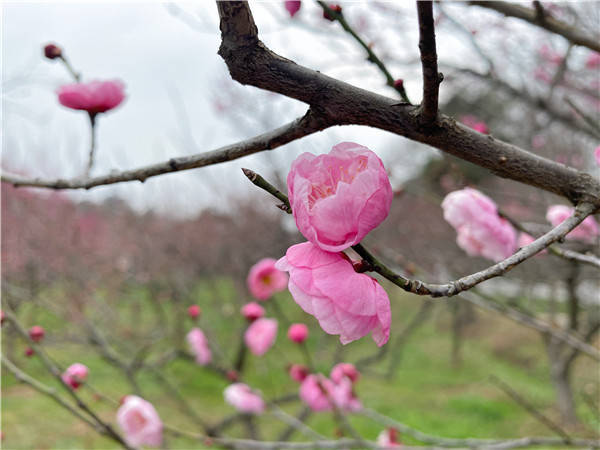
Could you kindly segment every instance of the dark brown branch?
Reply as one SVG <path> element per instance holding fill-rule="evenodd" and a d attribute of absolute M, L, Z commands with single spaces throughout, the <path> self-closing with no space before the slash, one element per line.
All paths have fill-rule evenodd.
<path fill-rule="evenodd" d="M 438 73 L 435 35 L 432 1 L 417 1 L 417 8 L 419 24 L 419 47 L 421 58 L 423 77 L 423 99 L 421 105 L 421 116 L 424 124 L 430 124 L 436 121 L 438 109 L 439 85 L 443 79 L 442 75 Z"/>
<path fill-rule="evenodd" d="M 505 16 L 518 18 L 543 28 L 551 32 L 562 36 L 568 40 L 573 44 L 586 47 L 596 52 L 600 52 L 600 40 L 596 37 L 587 36 L 579 30 L 546 14 L 539 14 L 539 11 L 511 3 L 498 1 L 470 1 L 469 4 L 478 6 L 494 10 L 505 15 Z"/>
<path fill-rule="evenodd" d="M 423 127 L 419 117 L 418 108 L 353 86 L 301 66 L 270 51 L 251 33 L 246 36 L 237 36 L 231 30 L 256 29 L 240 22 L 248 21 L 251 14 L 248 4 L 243 2 L 218 2 L 221 19 L 222 42 L 219 52 L 228 66 L 231 76 L 239 82 L 282 94 L 309 104 L 313 110 L 325 115 L 337 125 L 351 124 L 371 126 L 392 132 L 429 145 L 490 170 L 497 175 L 531 185 L 565 197 L 575 204 L 585 200 L 594 205 L 595 210 L 600 208 L 600 183 L 588 174 L 538 156 L 490 136 L 478 133 L 446 116 L 439 114 L 435 127 Z"/>
<path fill-rule="evenodd" d="M 309 110 L 305 115 L 279 128 L 246 140 L 211 151 L 183 157 L 173 158 L 164 162 L 131 170 L 113 173 L 107 175 L 90 178 L 60 179 L 52 180 L 38 179 L 30 179 L 7 173 L 2 174 L 0 181 L 10 183 L 16 187 L 23 186 L 40 187 L 56 189 L 88 189 L 98 186 L 138 180 L 142 182 L 151 177 L 159 175 L 207 166 L 229 161 L 263 151 L 274 149 L 295 140 L 329 127 L 331 123 Z"/>

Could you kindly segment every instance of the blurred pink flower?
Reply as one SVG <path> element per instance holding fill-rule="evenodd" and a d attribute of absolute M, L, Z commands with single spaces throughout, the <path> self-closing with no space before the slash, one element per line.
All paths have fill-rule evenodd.
<path fill-rule="evenodd" d="M 379 447 L 390 449 L 399 448 L 403 446 L 398 440 L 398 431 L 394 428 L 387 428 L 380 433 L 377 438 L 376 442 Z"/>
<path fill-rule="evenodd" d="M 241 313 L 247 320 L 251 322 L 264 316 L 265 312 L 264 308 L 255 302 L 251 302 L 244 305 L 241 309 Z"/>
<path fill-rule="evenodd" d="M 524 232 L 521 232 L 518 238 L 517 245 L 520 249 L 530 244 L 535 241 L 535 238 L 529 234 Z M 548 251 L 544 250 L 540 252 L 539 251 L 538 255 L 544 254 Z"/>
<path fill-rule="evenodd" d="M 301 1 L 297 0 L 288 0 L 284 2 L 284 5 L 286 9 L 292 18 L 300 9 L 301 7 Z"/>
<path fill-rule="evenodd" d="M 79 110 L 84 110 L 91 114 L 101 113 L 117 107 L 125 98 L 124 89 L 124 84 L 118 80 L 113 80 L 109 81 L 92 81 L 88 83 L 76 83 L 61 86 L 58 91 L 58 98 L 60 103 L 69 108 Z"/>
<path fill-rule="evenodd" d="M 30 338 L 35 342 L 39 342 L 43 339 L 45 335 L 45 331 L 43 327 L 36 325 L 30 328 L 28 332 Z"/>
<path fill-rule="evenodd" d="M 267 352 L 274 343 L 276 338 L 278 325 L 276 319 L 260 318 L 253 322 L 247 329 L 244 335 L 244 341 L 247 346 L 254 355 L 261 356 Z"/>
<path fill-rule="evenodd" d="M 228 386 L 224 391 L 224 395 L 225 401 L 235 407 L 239 412 L 259 414 L 263 412 L 266 407 L 262 398 L 259 394 L 252 391 L 250 387 L 242 383 L 235 383 Z"/>
<path fill-rule="evenodd" d="M 64 383 L 70 386 L 74 390 L 80 387 L 80 385 L 84 383 L 87 377 L 89 372 L 88 368 L 84 365 L 80 363 L 74 363 L 65 370 L 61 377 Z"/>
<path fill-rule="evenodd" d="M 289 367 L 288 372 L 289 374 L 292 379 L 298 382 L 302 382 L 309 374 L 310 373 L 309 369 L 305 366 L 297 364 L 293 364 Z"/>
<path fill-rule="evenodd" d="M 129 395 L 124 398 L 123 404 L 119 408 L 117 412 L 117 422 L 124 432 L 126 442 L 131 446 L 138 447 L 144 445 L 156 447 L 160 446 L 162 442 L 162 438 L 163 424 L 157 412 L 152 404 L 144 399 L 134 395 Z"/>
<path fill-rule="evenodd" d="M 584 221 L 569 233 L 566 237 L 568 239 L 581 240 L 591 244 L 594 243 L 599 233 L 598 225 L 593 216 L 588 216 Z M 546 215 L 546 219 L 555 227 L 561 223 L 573 214 L 574 208 L 563 205 L 553 205 L 548 208 Z"/>
<path fill-rule="evenodd" d="M 190 318 L 195 319 L 201 314 L 201 308 L 197 305 L 192 305 L 188 307 L 188 314 Z"/>
<path fill-rule="evenodd" d="M 485 122 L 472 115 L 464 115 L 460 117 L 460 121 L 467 126 L 483 134 L 489 134 L 489 128 Z"/>
<path fill-rule="evenodd" d="M 194 355 L 196 363 L 200 365 L 206 365 L 210 363 L 212 359 L 212 354 L 205 335 L 201 329 L 196 327 L 189 331 L 186 337 L 190 349 Z"/>
<path fill-rule="evenodd" d="M 340 342 L 346 344 L 372 332 L 373 339 L 380 347 L 388 341 L 391 321 L 390 303 L 386 293 L 376 280 L 367 275 L 355 272 L 351 262 L 338 253 L 325 252 L 308 241 L 291 247 L 287 250 L 286 255 L 277 262 L 277 268 L 290 272 L 289 289 L 296 303 L 306 312 L 316 317 L 323 330 L 329 334 L 340 335 Z"/>
<path fill-rule="evenodd" d="M 600 146 L 598 146 L 595 150 L 594 152 L 595 160 L 598 166 L 600 166 Z"/>
<path fill-rule="evenodd" d="M 275 264 L 276 260 L 272 258 L 264 258 L 251 267 L 247 279 L 247 285 L 250 292 L 254 297 L 260 300 L 266 300 L 271 297 L 274 293 L 279 292 L 285 289 L 287 282 L 287 275 L 275 268 Z"/>
<path fill-rule="evenodd" d="M 347 378 L 343 378 L 338 384 L 320 374 L 311 374 L 305 378 L 300 387 L 299 395 L 302 401 L 314 411 L 326 411 L 331 410 L 333 405 L 344 411 L 357 411 L 362 408 L 362 404 L 352 390 L 352 382 Z"/>
<path fill-rule="evenodd" d="M 588 69 L 592 69 L 597 68 L 600 64 L 600 53 L 596 52 L 592 52 L 588 57 L 586 61 L 586 66 Z"/>
<path fill-rule="evenodd" d="M 287 335 L 290 340 L 297 343 L 302 343 L 307 338 L 308 334 L 308 329 L 306 325 L 302 323 L 295 323 L 289 327 Z"/>
<path fill-rule="evenodd" d="M 470 188 L 466 188 L 447 194 L 441 205 L 444 212 L 444 219 L 457 230 L 457 245 L 472 256 L 480 256 L 497 262 L 510 256 L 517 249 L 516 238 L 516 232 L 509 222 L 498 215 L 497 208 L 492 200 L 477 190 Z"/>
<path fill-rule="evenodd" d="M 331 380 L 335 382 L 335 383 L 339 383 L 343 378 L 347 378 L 353 383 L 357 382 L 360 377 L 360 373 L 353 364 L 347 363 L 339 363 L 333 367 L 330 376 Z"/>
<path fill-rule="evenodd" d="M 388 215 L 393 195 L 388 176 L 381 160 L 375 153 L 363 146 L 349 142 L 342 142 L 331 149 L 330 153 L 317 156 L 307 152 L 302 154 L 293 162 L 287 178 L 289 198 L 295 220 L 299 230 L 307 239 L 325 251 L 332 252 L 340 251 L 360 242 L 366 234 L 379 225 Z"/>

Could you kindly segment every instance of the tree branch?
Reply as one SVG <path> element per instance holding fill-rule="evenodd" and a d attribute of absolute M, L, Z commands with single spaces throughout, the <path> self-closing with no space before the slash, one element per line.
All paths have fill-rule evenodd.
<path fill-rule="evenodd" d="M 498 1 L 470 1 L 469 4 L 494 10 L 505 15 L 505 16 L 518 18 L 545 29 L 551 32 L 562 36 L 568 40 L 573 44 L 586 47 L 596 52 L 600 52 L 600 41 L 596 38 L 586 35 L 576 28 L 554 18 L 546 14 L 539 14 L 539 11 L 511 3 Z"/>
<path fill-rule="evenodd" d="M 267 150 L 271 150 L 300 138 L 324 129 L 332 125 L 329 121 L 309 109 L 305 115 L 279 128 L 246 140 L 211 151 L 183 157 L 173 158 L 164 162 L 139 168 L 91 178 L 58 179 L 52 180 L 35 178 L 29 179 L 16 175 L 5 173 L 1 174 L 1 181 L 9 183 L 16 187 L 22 186 L 39 187 L 57 189 L 90 189 L 97 186 L 137 180 L 143 182 L 150 177 L 222 163 Z"/>
<path fill-rule="evenodd" d="M 600 208 L 600 182 L 588 174 L 533 154 L 487 135 L 476 132 L 446 116 L 439 114 L 435 127 L 423 127 L 419 117 L 418 108 L 353 86 L 301 66 L 270 51 L 256 36 L 256 28 L 239 22 L 253 21 L 247 2 L 218 2 L 222 34 L 222 42 L 219 52 L 228 66 L 232 78 L 243 84 L 248 84 L 270 91 L 279 93 L 306 103 L 337 125 L 364 125 L 386 130 L 429 145 L 490 170 L 497 175 L 525 183 L 565 197 L 575 204 L 586 201 L 594 205 L 595 209 Z M 244 35 L 234 34 L 239 30 L 253 30 Z"/>
<path fill-rule="evenodd" d="M 443 79 L 443 75 L 438 73 L 435 33 L 432 1 L 417 1 L 417 7 L 419 26 L 419 47 L 421 58 L 423 77 L 423 99 L 421 105 L 421 116 L 424 124 L 430 124 L 436 121 L 438 109 L 439 85 Z"/>

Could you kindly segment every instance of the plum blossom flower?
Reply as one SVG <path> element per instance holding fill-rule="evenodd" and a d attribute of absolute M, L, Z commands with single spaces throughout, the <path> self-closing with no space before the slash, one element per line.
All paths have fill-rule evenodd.
<path fill-rule="evenodd" d="M 391 315 L 389 299 L 384 289 L 370 276 L 355 272 L 351 262 L 338 253 L 325 252 L 310 242 L 306 242 L 289 247 L 285 255 L 277 263 L 277 267 L 290 273 L 288 288 L 297 304 L 306 312 L 317 318 L 322 329 L 329 334 L 340 335 L 341 344 L 346 344 L 372 332 L 372 338 L 379 347 L 388 342 L 391 320 Z"/>
<path fill-rule="evenodd" d="M 162 438 L 163 424 L 156 410 L 152 404 L 140 397 L 133 395 L 127 395 L 117 412 L 117 422 L 124 432 L 126 442 L 130 445 L 136 447 L 146 445 L 156 447 L 160 446 L 162 442 Z"/>
<path fill-rule="evenodd" d="M 363 146 L 349 142 L 342 142 L 331 149 L 330 153 L 317 156 L 307 152 L 300 155 L 292 164 L 287 180 L 289 199 L 298 229 L 310 242 L 328 252 L 338 252 L 358 243 L 373 229 L 379 225 L 388 215 L 393 195 L 388 176 L 381 160 L 375 153 Z"/>
<path fill-rule="evenodd" d="M 30 338 L 35 342 L 39 342 L 44 338 L 45 332 L 44 328 L 40 326 L 36 325 L 30 328 L 28 332 Z"/>
<path fill-rule="evenodd" d="M 64 383 L 68 385 L 75 390 L 79 388 L 85 381 L 87 377 L 89 372 L 88 367 L 80 363 L 74 363 L 65 370 L 61 377 Z"/>
<path fill-rule="evenodd" d="M 599 233 L 599 228 L 597 223 L 593 216 L 589 216 L 566 236 L 567 239 L 580 240 L 592 244 L 595 242 Z M 574 208 L 563 205 L 553 205 L 548 208 L 546 215 L 546 219 L 555 227 L 564 221 L 574 213 Z"/>
<path fill-rule="evenodd" d="M 310 372 L 308 368 L 306 366 L 298 364 L 293 364 L 289 367 L 288 372 L 289 374 L 292 379 L 298 382 L 302 382 L 309 374 Z"/>
<path fill-rule="evenodd" d="M 377 438 L 376 442 L 378 446 L 388 449 L 396 449 L 402 447 L 402 444 L 398 440 L 398 431 L 394 428 L 387 428 L 380 433 Z"/>
<path fill-rule="evenodd" d="M 244 340 L 246 345 L 254 355 L 261 356 L 265 354 L 274 343 L 277 335 L 278 324 L 276 319 L 260 318 L 255 321 L 249 326 L 244 335 Z"/>
<path fill-rule="evenodd" d="M 463 115 L 460 119 L 462 123 L 471 128 L 483 134 L 489 134 L 489 128 L 485 122 L 472 115 Z"/>
<path fill-rule="evenodd" d="M 243 383 L 235 383 L 228 386 L 224 391 L 224 395 L 225 401 L 235 407 L 239 412 L 259 414 L 263 412 L 265 408 L 264 402 L 261 396 L 257 393 L 252 391 L 252 389 L 247 385 Z"/>
<path fill-rule="evenodd" d="M 328 411 L 332 409 L 333 405 L 344 411 L 357 411 L 361 409 L 362 405 L 360 401 L 353 392 L 352 383 L 348 378 L 341 379 L 340 382 L 336 383 L 321 374 L 311 374 L 305 378 L 300 387 L 299 395 L 302 401 L 314 411 Z"/>
<path fill-rule="evenodd" d="M 111 80 L 109 81 L 93 81 L 86 83 L 76 83 L 61 86 L 58 91 L 58 98 L 60 103 L 69 108 L 79 110 L 84 110 L 93 115 L 99 113 L 105 112 L 118 106 L 125 99 L 124 88 L 124 84 L 118 80 Z"/>
<path fill-rule="evenodd" d="M 475 189 L 465 188 L 450 193 L 446 196 L 441 205 L 444 212 L 444 219 L 457 230 L 457 245 L 472 256 L 480 256 L 497 262 L 510 256 L 517 249 L 516 238 L 516 232 L 507 220 L 499 216 L 496 205 L 491 199 Z"/>
<path fill-rule="evenodd" d="M 244 305 L 241 309 L 241 313 L 248 321 L 252 322 L 264 316 L 265 312 L 264 308 L 255 302 L 251 302 Z"/>
<path fill-rule="evenodd" d="M 295 14 L 300 10 L 301 6 L 301 1 L 297 0 L 288 0 L 284 2 L 285 9 L 287 10 L 290 15 L 290 17 L 294 17 Z"/>
<path fill-rule="evenodd" d="M 186 337 L 190 349 L 194 355 L 196 363 L 200 365 L 206 365 L 210 363 L 212 359 L 212 354 L 205 335 L 201 329 L 196 327 L 189 331 Z"/>
<path fill-rule="evenodd" d="M 308 329 L 306 325 L 302 323 L 295 323 L 289 327 L 287 335 L 290 340 L 297 343 L 302 343 L 307 338 L 308 334 Z"/>
<path fill-rule="evenodd" d="M 353 383 L 357 382 L 360 377 L 360 373 L 353 364 L 347 363 L 340 363 L 335 365 L 332 369 L 330 376 L 331 380 L 335 382 L 335 383 L 339 383 L 343 378 L 347 378 Z"/>
<path fill-rule="evenodd" d="M 276 260 L 272 258 L 264 258 L 251 267 L 247 279 L 247 285 L 250 292 L 254 297 L 260 300 L 266 300 L 271 297 L 274 293 L 279 292 L 285 289 L 287 282 L 287 275 L 275 268 L 275 264 Z"/>

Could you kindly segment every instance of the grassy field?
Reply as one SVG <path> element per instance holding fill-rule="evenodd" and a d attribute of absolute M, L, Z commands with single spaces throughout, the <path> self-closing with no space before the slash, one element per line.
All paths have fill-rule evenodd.
<path fill-rule="evenodd" d="M 356 390 L 364 405 L 427 433 L 449 437 L 509 438 L 529 435 L 553 436 L 553 432 L 540 423 L 489 380 L 492 374 L 505 381 L 548 417 L 558 421 L 544 347 L 539 334 L 495 315 L 478 311 L 466 330 L 460 366 L 451 364 L 451 316 L 449 307 L 441 300 L 428 318 L 403 347 L 399 366 L 391 378 L 384 377 L 390 360 L 386 358 L 364 370 Z M 163 330 L 173 330 L 181 336 L 193 326 L 185 314 L 186 305 L 195 301 L 204 311 L 200 326 L 220 344 L 215 352 L 224 362 L 231 361 L 237 350 L 239 337 L 244 325 L 238 313 L 242 300 L 227 281 L 209 284 L 199 283 L 187 298 L 176 301 L 163 297 L 159 303 L 150 301 L 148 291 L 134 286 L 116 297 L 97 291 L 94 302 L 86 303 L 85 312 L 124 358 L 130 358 L 148 336 L 156 336 Z M 2 430 L 5 436 L 3 449 L 100 449 L 117 448 L 113 442 L 96 434 L 46 397 L 19 383 L 2 369 Z M 60 287 L 40 294 L 42 300 L 21 306 L 18 314 L 24 325 L 42 324 L 47 330 L 46 349 L 62 368 L 74 362 L 82 362 L 90 368 L 89 386 L 114 401 L 132 390 L 123 374 L 104 360 L 85 340 L 79 327 L 60 318 L 71 310 Z M 222 393 L 227 383 L 222 377 L 187 360 L 177 358 L 161 370 L 177 388 L 200 417 L 212 424 L 235 411 L 224 403 Z M 243 381 L 263 392 L 266 400 L 297 391 L 298 385 L 288 377 L 285 368 L 291 362 L 304 362 L 300 350 L 285 338 L 285 327 L 281 319 L 277 345 L 261 358 L 249 356 Z M 285 292 L 275 298 L 290 321 L 303 321 L 311 327 L 309 344 L 318 369 L 328 375 L 336 353 L 343 361 L 352 362 L 378 349 L 369 337 L 341 348 L 336 338 L 322 334 L 313 318 L 304 314 Z M 137 378 L 142 394 L 154 404 L 165 422 L 189 431 L 202 432 L 199 427 L 150 371 L 141 371 Z M 567 430 L 577 435 L 593 437 L 599 426 L 595 415 L 580 398 L 580 392 L 588 385 L 598 389 L 598 366 L 582 355 L 578 360 L 573 379 L 582 424 Z M 422 300 L 390 288 L 394 318 L 389 353 L 394 354 L 394 338 L 416 313 Z M 57 386 L 36 358 L 23 358 L 24 343 L 6 337 L 3 330 L 3 352 L 13 356 L 20 369 L 49 385 Z M 81 396 L 107 420 L 114 422 L 116 406 L 83 387 Z M 314 413 L 308 420 L 309 425 L 326 436 L 334 436 L 337 427 L 330 413 Z M 286 426 L 269 414 L 256 418 L 264 438 L 274 439 Z M 375 438 L 383 427 L 363 416 L 353 415 L 349 420 L 364 437 Z M 166 435 L 169 449 L 205 448 L 204 444 Z M 148 360 L 152 360 L 168 348 L 163 340 L 153 345 Z M 297 400 L 281 407 L 290 414 L 297 414 L 302 405 Z M 228 436 L 244 436 L 242 425 L 236 425 L 225 431 Z M 266 304 L 269 315 L 276 315 L 272 305 Z M 292 439 L 302 440 L 297 432 Z M 403 442 L 416 443 L 408 437 Z"/>

